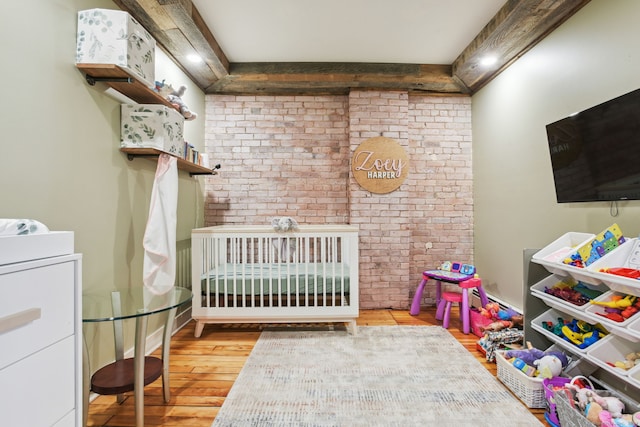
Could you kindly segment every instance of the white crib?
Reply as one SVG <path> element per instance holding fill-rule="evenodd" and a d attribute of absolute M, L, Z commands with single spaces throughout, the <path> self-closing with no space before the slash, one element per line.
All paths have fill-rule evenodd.
<path fill-rule="evenodd" d="M 196 321 L 195 336 L 199 338 L 206 323 L 283 323 L 306 322 L 345 322 L 351 332 L 355 333 L 359 307 L 358 252 L 358 227 L 348 225 L 300 225 L 296 231 L 277 232 L 270 226 L 248 225 L 223 225 L 192 230 L 192 290 L 194 294 L 192 316 Z"/>

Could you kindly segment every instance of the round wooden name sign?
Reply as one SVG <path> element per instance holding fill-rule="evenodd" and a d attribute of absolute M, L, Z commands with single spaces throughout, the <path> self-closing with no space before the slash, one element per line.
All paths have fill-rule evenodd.
<path fill-rule="evenodd" d="M 398 188 L 404 181 L 408 174 L 408 157 L 401 145 L 394 140 L 386 137 L 375 137 L 363 141 L 356 149 L 353 154 L 351 164 L 351 169 L 354 177 L 361 187 L 373 193 L 382 194 L 390 193 Z"/>

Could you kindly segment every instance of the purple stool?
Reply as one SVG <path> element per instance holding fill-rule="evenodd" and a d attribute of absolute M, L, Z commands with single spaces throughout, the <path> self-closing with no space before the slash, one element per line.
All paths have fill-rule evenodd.
<path fill-rule="evenodd" d="M 477 288 L 482 307 L 485 307 L 488 302 L 487 296 L 482 286 L 481 278 L 473 278 L 457 283 L 462 289 L 462 292 L 442 292 L 440 301 L 438 301 L 435 319 L 439 320 L 443 320 L 443 328 L 449 328 L 450 314 L 452 303 L 456 303 L 459 305 L 461 318 L 463 327 L 462 329 L 464 334 L 469 334 L 471 329 L 470 324 L 470 316 L 469 289 Z"/>

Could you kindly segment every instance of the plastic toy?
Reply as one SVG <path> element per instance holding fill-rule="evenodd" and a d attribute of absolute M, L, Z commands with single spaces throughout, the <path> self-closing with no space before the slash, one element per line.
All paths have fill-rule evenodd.
<path fill-rule="evenodd" d="M 447 282 L 456 283 L 473 278 L 476 271 L 475 267 L 473 265 L 456 262 L 446 261 L 440 265 L 439 269 L 425 271 L 423 274 L 433 279 Z"/>
<path fill-rule="evenodd" d="M 563 260 L 563 263 L 581 268 L 586 267 L 617 247 L 626 241 L 618 225 L 614 223 L 578 249 L 575 253 Z"/>
<path fill-rule="evenodd" d="M 578 348 L 583 349 L 588 347 L 597 341 L 600 337 L 599 330 L 594 330 L 589 332 L 583 333 L 577 330 L 572 329 L 572 326 L 566 325 L 561 328 L 563 338 L 577 346 Z"/>
<path fill-rule="evenodd" d="M 510 328 L 513 326 L 513 322 L 504 320 L 500 320 L 493 322 L 488 325 L 484 326 L 480 326 L 480 328 L 482 332 L 489 331 L 499 331 L 506 328 Z"/>
<path fill-rule="evenodd" d="M 511 320 L 514 316 L 518 316 L 519 314 L 518 312 L 510 308 L 509 308 L 505 310 L 498 310 L 497 317 L 502 320 Z"/>
<path fill-rule="evenodd" d="M 640 279 L 640 270 L 629 268 L 617 267 L 612 268 L 603 268 L 599 270 L 602 272 L 621 276 L 634 279 Z"/>
<path fill-rule="evenodd" d="M 628 370 L 634 367 L 638 364 L 640 364 L 640 352 L 632 352 L 625 355 L 625 360 L 618 360 L 614 362 L 607 362 L 608 365 L 619 368 L 624 370 Z"/>
<path fill-rule="evenodd" d="M 522 359 L 518 358 L 512 358 L 511 361 L 512 365 L 527 375 L 531 377 L 535 375 L 536 371 L 536 368 L 524 362 Z"/>
<path fill-rule="evenodd" d="M 497 303 L 488 303 L 482 308 L 480 308 L 480 314 L 485 317 L 490 319 L 495 318 L 497 318 L 497 314 L 500 309 L 499 308 L 499 304 Z"/>
<path fill-rule="evenodd" d="M 582 282 L 578 282 L 578 284 L 572 289 L 581 294 L 585 297 L 589 299 L 594 299 L 601 295 L 603 292 L 599 290 L 592 289 L 588 287 L 583 283 Z"/>
<path fill-rule="evenodd" d="M 621 309 L 629 307 L 636 301 L 636 297 L 632 295 L 628 295 L 624 297 L 613 295 L 610 301 L 592 301 L 589 303 L 596 305 L 608 307 L 612 308 Z"/>

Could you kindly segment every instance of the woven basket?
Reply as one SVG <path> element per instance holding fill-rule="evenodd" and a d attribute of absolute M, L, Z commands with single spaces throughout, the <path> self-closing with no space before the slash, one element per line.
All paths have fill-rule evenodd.
<path fill-rule="evenodd" d="M 496 351 L 497 373 L 497 378 L 504 384 L 529 408 L 546 408 L 547 402 L 542 378 L 530 377 L 512 365 L 504 356 L 502 351 Z"/>
<path fill-rule="evenodd" d="M 561 427 L 595 427 L 595 424 L 591 423 L 579 410 L 575 408 L 573 404 L 570 400 L 569 393 L 563 390 L 555 391 L 554 397 L 559 423 Z M 603 397 L 608 396 L 614 396 L 620 399 L 625 405 L 625 413 L 632 413 L 637 412 L 640 408 L 638 404 L 625 396 L 610 390 L 596 390 L 597 394 Z M 590 383 L 588 379 L 581 377 L 586 380 Z M 592 384 L 589 385 L 593 388 Z"/>

